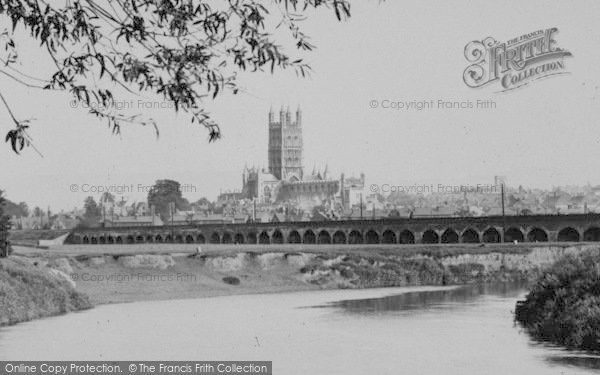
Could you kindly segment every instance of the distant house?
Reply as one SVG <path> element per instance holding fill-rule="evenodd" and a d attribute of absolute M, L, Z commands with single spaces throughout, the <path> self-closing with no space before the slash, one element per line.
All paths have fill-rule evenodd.
<path fill-rule="evenodd" d="M 469 212 L 474 216 L 484 216 L 485 214 L 485 212 L 483 208 L 479 206 L 475 206 L 471 205 L 473 206 L 469 206 Z"/>
<path fill-rule="evenodd" d="M 179 212 L 173 216 L 172 220 L 168 220 L 166 224 L 180 225 L 191 225 L 198 224 L 196 225 L 219 224 L 240 223 L 244 223 L 248 221 L 248 215 L 244 214 L 225 215 L 221 213 L 183 213 Z"/>
<path fill-rule="evenodd" d="M 555 205 L 557 212 L 561 214 L 575 214 L 586 213 L 587 209 L 587 201 L 585 196 L 581 195 L 574 196 L 570 196 L 567 194 L 563 194 L 565 195 L 561 195 Z"/>
<path fill-rule="evenodd" d="M 230 217 L 231 218 L 233 223 L 245 223 L 247 222 L 251 219 L 249 215 L 244 213 L 237 213 Z"/>
<path fill-rule="evenodd" d="M 273 214 L 270 221 L 273 222 L 283 222 L 287 221 L 285 214 L 281 213 L 273 213 Z"/>
<path fill-rule="evenodd" d="M 50 229 L 57 230 L 72 229 L 76 227 L 78 225 L 79 221 L 78 219 L 70 217 L 66 215 L 59 215 L 51 222 Z"/>
<path fill-rule="evenodd" d="M 16 229 L 31 230 L 29 229 L 37 230 L 42 229 L 46 229 L 50 228 L 50 220 L 46 213 L 41 216 L 37 216 L 19 217 L 13 216 L 11 219 L 12 227 Z"/>
<path fill-rule="evenodd" d="M 287 216 L 288 220 L 288 221 L 295 222 L 311 221 L 311 217 L 309 213 L 304 211 L 302 212 L 296 213 L 292 213 Z"/>
<path fill-rule="evenodd" d="M 99 223 L 105 227 L 118 227 L 155 226 L 159 226 L 163 225 L 163 222 L 158 215 L 153 216 L 121 216 L 107 217 Z"/>
<path fill-rule="evenodd" d="M 567 212 L 570 209 L 572 197 L 568 194 L 562 194 L 557 197 L 555 202 L 554 205 L 556 211 L 563 213 Z"/>
<path fill-rule="evenodd" d="M 189 218 L 189 223 L 194 224 L 219 224 L 230 223 L 231 221 L 226 219 L 226 217 L 221 214 L 197 214 Z"/>
<path fill-rule="evenodd" d="M 315 210 L 312 215 L 311 220 L 314 221 L 328 221 L 332 219 L 324 212 L 319 210 Z"/>
<path fill-rule="evenodd" d="M 362 218 L 365 218 L 364 213 L 365 215 L 364 208 L 361 216 L 361 211 L 359 207 L 354 207 L 352 208 L 343 210 L 340 215 L 340 219 L 343 220 L 358 220 Z"/>
<path fill-rule="evenodd" d="M 263 223 L 267 223 L 271 221 L 272 215 L 268 212 L 264 212 L 260 211 L 262 212 L 256 212 L 253 218 L 251 215 L 250 219 L 251 221 L 253 220 L 256 222 Z"/>
<path fill-rule="evenodd" d="M 445 206 L 440 206 L 438 207 L 416 207 L 413 211 L 412 217 L 448 217 L 457 216 L 457 209 L 453 207 Z"/>
<path fill-rule="evenodd" d="M 502 216 L 502 207 L 490 207 L 485 213 L 486 216 Z M 504 215 L 507 216 L 515 216 L 519 213 L 513 209 L 508 207 L 505 207 L 504 211 Z"/>
<path fill-rule="evenodd" d="M 390 210 L 378 209 L 373 210 L 371 209 L 363 212 L 363 217 L 365 218 L 372 219 L 376 219 L 387 218 L 389 215 Z"/>

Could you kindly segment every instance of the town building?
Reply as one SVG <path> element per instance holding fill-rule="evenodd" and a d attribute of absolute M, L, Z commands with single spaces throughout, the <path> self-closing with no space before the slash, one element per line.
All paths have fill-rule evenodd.
<path fill-rule="evenodd" d="M 242 189 L 241 194 L 235 196 L 236 199 L 247 199 L 256 200 L 260 203 L 271 204 L 293 201 L 297 203 L 308 202 L 317 205 L 328 204 L 332 206 L 332 202 L 337 201 L 348 207 L 359 201 L 359 197 L 364 187 L 364 174 L 359 178 L 347 178 L 342 174 L 338 179 L 332 176 L 327 165 L 322 171 L 314 167 L 311 174 L 305 174 L 304 165 L 304 156 L 302 111 L 298 108 L 294 119 L 289 108 L 285 111 L 282 107 L 279 113 L 279 120 L 275 119 L 275 114 L 271 108 L 268 117 L 268 168 L 244 167 L 242 174 Z"/>

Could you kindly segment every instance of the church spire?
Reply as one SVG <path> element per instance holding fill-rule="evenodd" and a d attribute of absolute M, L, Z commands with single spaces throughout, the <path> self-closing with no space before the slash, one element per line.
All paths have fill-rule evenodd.
<path fill-rule="evenodd" d="M 301 126 L 302 122 L 302 112 L 299 104 L 298 104 L 296 112 L 296 124 L 297 126 Z"/>
<path fill-rule="evenodd" d="M 269 122 L 269 124 L 271 124 L 275 122 L 275 115 L 273 110 L 273 106 L 271 104 L 268 116 Z"/>

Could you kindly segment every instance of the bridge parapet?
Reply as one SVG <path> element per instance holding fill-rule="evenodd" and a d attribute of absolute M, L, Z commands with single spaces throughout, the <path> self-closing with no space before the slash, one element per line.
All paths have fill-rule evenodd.
<path fill-rule="evenodd" d="M 600 241 L 600 214 L 580 215 L 542 215 L 501 217 L 497 216 L 458 218 L 454 217 L 432 218 L 392 218 L 373 220 L 313 221 L 305 222 L 255 223 L 133 227 L 120 227 L 85 229 L 79 229 L 72 232 L 66 242 L 84 244 L 163 243 L 256 243 L 260 244 L 305 243 L 369 244 L 384 243 L 466 243 L 573 241 Z"/>

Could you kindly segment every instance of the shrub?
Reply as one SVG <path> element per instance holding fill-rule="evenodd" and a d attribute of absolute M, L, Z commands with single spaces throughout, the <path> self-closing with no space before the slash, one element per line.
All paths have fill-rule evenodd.
<path fill-rule="evenodd" d="M 223 279 L 222 279 L 226 284 L 233 285 L 239 285 L 240 283 L 240 282 L 239 278 L 230 276 L 226 276 L 228 277 L 223 277 Z"/>
<path fill-rule="evenodd" d="M 571 348 L 600 352 L 600 251 L 595 250 L 576 255 L 566 256 L 558 261 L 539 278 L 524 301 L 519 301 L 515 311 L 515 319 L 522 323 L 535 338 L 550 341 Z"/>

